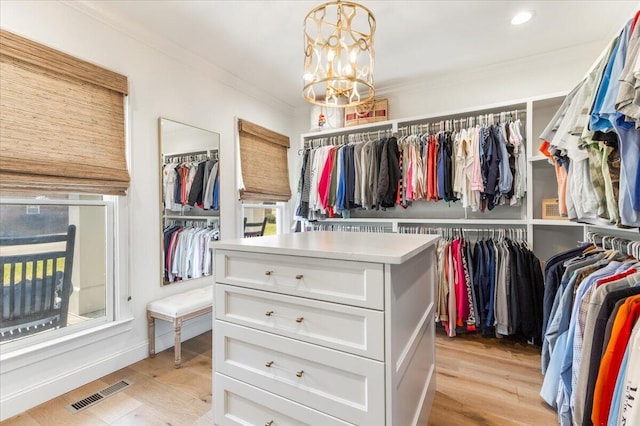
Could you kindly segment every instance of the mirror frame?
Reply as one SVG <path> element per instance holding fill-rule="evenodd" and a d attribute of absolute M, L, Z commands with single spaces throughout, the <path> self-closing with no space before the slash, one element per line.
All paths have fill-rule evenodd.
<path fill-rule="evenodd" d="M 220 154 L 221 136 L 219 132 L 202 128 L 169 118 L 161 116 L 158 119 L 158 131 L 159 191 L 160 231 L 160 280 L 161 286 L 196 280 L 209 276 L 204 276 L 196 278 L 184 278 L 178 281 L 165 281 L 164 266 L 165 257 L 164 252 L 164 232 L 168 209 L 165 209 L 163 196 L 164 192 L 164 185 L 163 172 L 165 156 L 169 155 L 176 156 L 182 155 L 186 156 L 207 155 L 216 151 L 218 165 L 220 164 Z M 199 145 L 195 143 L 192 145 L 187 145 L 184 150 L 167 151 L 168 139 L 167 126 L 177 127 L 181 126 L 195 132 L 209 135 L 212 140 L 204 142 L 205 137 L 201 139 L 205 145 Z M 179 220 L 179 216 L 189 217 L 198 220 L 207 219 L 207 225 L 216 220 L 219 231 L 220 227 L 220 208 L 213 214 L 204 212 L 214 212 L 214 210 L 204 210 L 196 207 L 195 214 L 184 214 L 184 211 L 171 217 Z M 185 141 L 173 141 L 172 144 L 179 144 Z M 221 172 L 218 166 L 218 180 L 220 178 Z M 183 219 L 187 221 L 190 219 Z"/>

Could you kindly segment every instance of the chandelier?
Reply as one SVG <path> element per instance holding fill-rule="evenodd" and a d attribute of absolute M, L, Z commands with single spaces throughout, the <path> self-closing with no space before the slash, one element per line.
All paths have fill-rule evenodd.
<path fill-rule="evenodd" d="M 307 14 L 304 24 L 304 48 L 305 54 L 303 79 L 304 83 L 303 96 L 309 102 L 323 106 L 348 107 L 362 104 L 373 99 L 374 95 L 373 72 L 374 51 L 373 46 L 376 19 L 370 10 L 354 2 L 337 0 L 322 4 Z"/>

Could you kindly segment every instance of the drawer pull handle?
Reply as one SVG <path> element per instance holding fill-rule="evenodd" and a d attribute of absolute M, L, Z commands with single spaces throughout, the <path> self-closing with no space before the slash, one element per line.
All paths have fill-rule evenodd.
<path fill-rule="evenodd" d="M 266 368 L 267 367 L 271 367 L 273 365 L 274 361 L 269 361 L 265 363 Z"/>
<path fill-rule="evenodd" d="M 265 275 L 269 276 L 273 274 L 274 271 L 270 270 L 267 270 L 265 273 Z"/>
<path fill-rule="evenodd" d="M 300 323 L 305 319 L 302 317 L 297 317 L 295 321 L 298 323 Z"/>
<path fill-rule="evenodd" d="M 269 310 L 271 311 L 267 311 L 265 314 L 265 316 L 270 316 L 275 313 L 273 312 L 275 311 Z"/>
<path fill-rule="evenodd" d="M 305 371 L 301 370 L 297 372 L 296 371 L 296 376 L 300 378 L 301 376 L 302 378 L 302 376 L 304 372 Z"/>
<path fill-rule="evenodd" d="M 265 422 L 265 426 L 272 426 L 274 423 L 274 421 L 272 420 L 270 421 L 266 423 Z"/>
<path fill-rule="evenodd" d="M 300 280 L 304 277 L 303 276 L 302 274 L 298 274 L 294 277 L 298 280 Z"/>

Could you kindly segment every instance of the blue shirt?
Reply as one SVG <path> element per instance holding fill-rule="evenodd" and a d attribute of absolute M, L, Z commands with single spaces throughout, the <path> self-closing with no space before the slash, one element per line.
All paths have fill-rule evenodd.
<path fill-rule="evenodd" d="M 618 416 L 625 387 L 625 376 L 627 368 L 630 351 L 632 345 L 628 344 L 625 350 L 624 356 L 619 370 L 609 411 L 608 422 L 607 426 L 617 426 Z"/>
<path fill-rule="evenodd" d="M 336 199 L 336 209 L 339 213 L 345 210 L 346 189 L 346 171 L 344 165 L 345 158 L 344 153 L 345 147 L 341 147 L 338 151 L 337 160 L 341 166 L 340 168 L 340 172 L 338 176 L 338 181 Z"/>
<path fill-rule="evenodd" d="M 621 221 L 624 225 L 632 226 L 636 227 L 640 226 L 640 187 L 637 183 L 639 178 L 638 178 L 640 158 L 640 131 L 636 129 L 634 122 L 626 122 L 623 116 L 619 115 L 614 123 L 617 132 L 619 136 L 619 149 L 621 164 L 620 170 L 619 203 L 619 209 Z"/>
<path fill-rule="evenodd" d="M 564 279 L 561 287 L 562 291 L 559 299 L 558 306 L 548 325 L 545 337 L 550 353 L 550 360 L 544 378 L 542 389 L 540 395 L 550 406 L 556 407 L 556 400 L 560 383 L 560 375 L 566 350 L 569 345 L 568 338 L 572 314 L 572 307 L 573 293 L 576 280 L 583 268 L 574 271 L 566 285 Z M 569 346 L 573 349 L 573 340 Z"/>
<path fill-rule="evenodd" d="M 589 129 L 593 131 L 600 131 L 605 132 L 612 131 L 616 113 L 615 104 L 620 85 L 619 77 L 624 68 L 632 21 L 631 19 L 625 26 L 613 49 L 608 62 L 604 70 L 600 85 L 596 94 L 590 117 Z"/>
<path fill-rule="evenodd" d="M 562 365 L 560 369 L 560 386 L 557 400 L 559 417 L 562 425 L 572 425 L 572 415 L 570 405 L 571 398 L 573 391 L 572 375 L 573 355 L 575 332 L 581 300 L 598 279 L 616 274 L 621 267 L 629 266 L 616 261 L 611 261 L 608 265 L 597 271 L 589 275 L 580 285 L 577 291 L 574 304 L 572 310 L 566 345 L 564 349 L 564 355 L 562 359 Z"/>

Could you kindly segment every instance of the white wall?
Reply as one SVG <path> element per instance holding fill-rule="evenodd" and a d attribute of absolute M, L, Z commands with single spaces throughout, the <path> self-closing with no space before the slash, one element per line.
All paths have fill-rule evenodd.
<path fill-rule="evenodd" d="M 234 117 L 240 117 L 296 139 L 292 132 L 293 112 L 286 106 L 265 99 L 257 89 L 251 88 L 255 96 L 249 96 L 232 87 L 238 83 L 234 78 L 171 44 L 140 32 L 132 33 L 82 9 L 80 4 L 49 1 L 4 1 L 0 2 L 0 27 L 127 76 L 130 89 L 129 103 L 130 159 L 131 184 L 120 215 L 125 233 L 120 245 L 123 262 L 118 311 L 122 317 L 133 319 L 81 336 L 72 336 L 51 346 L 36 348 L 15 353 L 2 353 L 0 371 L 0 417 L 5 419 L 58 395 L 147 357 L 147 327 L 145 306 L 149 301 L 209 283 L 209 280 L 197 280 L 179 285 L 161 287 L 160 246 L 158 117 L 164 117 L 221 133 L 221 230 L 223 238 L 235 237 L 238 206 L 236 201 L 234 155 Z M 194 320 L 185 326 L 183 336 L 187 338 L 211 328 L 211 316 Z M 159 321 L 157 350 L 172 346 L 172 331 L 166 322 Z M 133 299 L 127 303 L 129 293 Z"/>
<path fill-rule="evenodd" d="M 608 40 L 576 46 L 569 49 L 556 50 L 545 54 L 525 57 L 518 60 L 479 68 L 471 68 L 434 76 L 393 86 L 386 86 L 376 91 L 376 98 L 387 98 L 389 102 L 389 114 L 391 119 L 396 119 L 450 112 L 526 98 L 570 91 L 587 73 L 607 44 Z M 302 112 L 296 111 L 296 128 L 309 133 L 309 116 L 311 107 Z"/>

